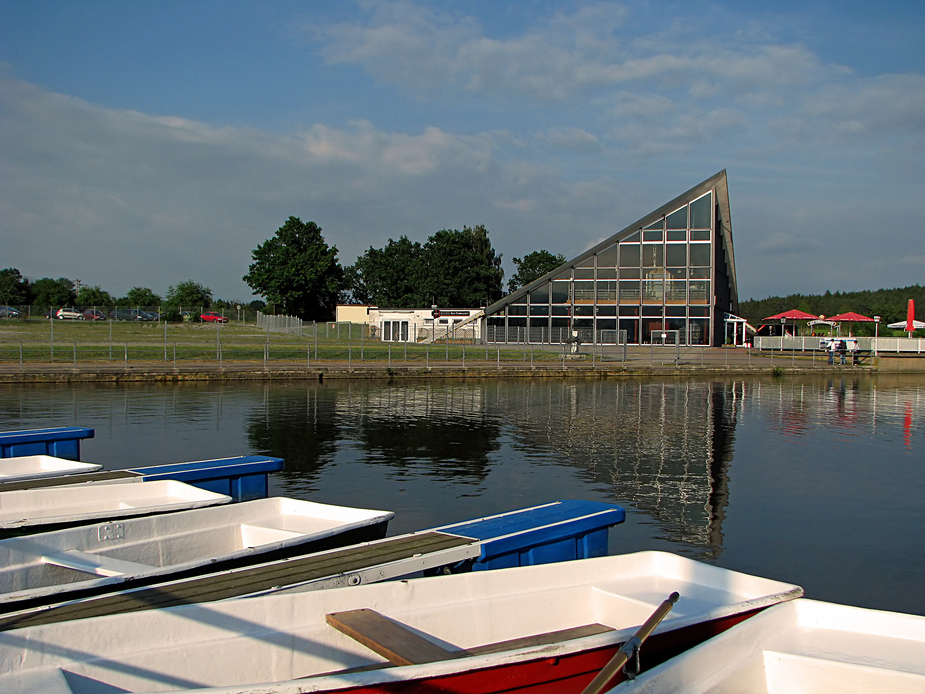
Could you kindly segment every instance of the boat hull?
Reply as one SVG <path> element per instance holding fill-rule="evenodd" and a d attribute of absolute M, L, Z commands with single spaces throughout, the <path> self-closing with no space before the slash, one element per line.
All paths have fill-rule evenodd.
<path fill-rule="evenodd" d="M 115 691 L 144 692 L 186 690 L 226 694 L 233 692 L 496 692 L 509 691 L 577 693 L 671 591 L 683 596 L 646 645 L 643 657 L 654 662 L 725 629 L 754 612 L 803 594 L 799 587 L 724 570 L 673 555 L 645 551 L 635 554 L 438 577 L 405 580 L 296 594 L 282 594 L 17 629 L 0 635 L 0 689 L 17 692 L 27 681 L 34 690 L 43 678 L 79 678 L 81 692 L 92 694 Z M 409 632 L 426 641 L 439 656 L 392 667 L 376 647 L 335 626 L 339 615 L 378 614 L 374 641 L 402 645 Z"/>

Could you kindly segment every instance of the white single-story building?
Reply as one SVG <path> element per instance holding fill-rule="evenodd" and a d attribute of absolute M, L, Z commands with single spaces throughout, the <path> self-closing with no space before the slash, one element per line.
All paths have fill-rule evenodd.
<path fill-rule="evenodd" d="M 370 337 L 379 339 L 384 342 L 418 342 L 445 339 L 480 340 L 482 336 L 482 319 L 477 319 L 466 323 L 460 327 L 455 327 L 477 314 L 481 313 L 483 309 L 422 309 L 391 309 L 360 305 L 338 305 L 337 309 L 336 320 L 340 322 L 360 323 L 369 325 Z"/>

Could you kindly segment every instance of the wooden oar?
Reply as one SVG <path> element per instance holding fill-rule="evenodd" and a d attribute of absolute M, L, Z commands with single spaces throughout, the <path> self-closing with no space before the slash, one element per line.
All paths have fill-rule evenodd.
<path fill-rule="evenodd" d="M 652 614 L 630 639 L 626 641 L 620 649 L 584 690 L 580 694 L 599 694 L 617 673 L 639 649 L 642 644 L 649 636 L 672 608 L 679 598 L 678 592 L 673 592 Z"/>

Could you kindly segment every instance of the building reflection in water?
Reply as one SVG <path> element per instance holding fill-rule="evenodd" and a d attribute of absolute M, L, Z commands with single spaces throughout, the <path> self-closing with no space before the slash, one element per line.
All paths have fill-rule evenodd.
<path fill-rule="evenodd" d="M 722 547 L 722 525 L 728 500 L 728 468 L 733 456 L 736 422 L 743 404 L 745 389 L 743 382 L 634 381 L 586 381 L 565 386 L 540 381 L 523 390 L 525 400 L 518 408 L 506 403 L 512 419 L 516 417 L 521 446 L 528 451 L 539 444 L 538 436 L 565 461 L 586 471 L 600 483 L 605 483 L 615 501 L 629 503 L 658 520 L 668 540 L 691 544 L 707 550 L 707 555 L 718 555 Z"/>

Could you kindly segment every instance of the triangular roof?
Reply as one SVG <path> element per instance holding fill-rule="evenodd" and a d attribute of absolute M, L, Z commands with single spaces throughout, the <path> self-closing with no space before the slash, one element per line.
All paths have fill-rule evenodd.
<path fill-rule="evenodd" d="M 737 292 L 726 169 L 721 171 L 626 227 L 612 236 L 541 277 L 498 300 L 485 309 L 486 315 L 490 315 L 500 308 L 518 299 L 534 289 L 561 275 L 564 271 L 578 266 L 588 258 L 660 219 L 683 205 L 700 197 L 712 189 L 716 190 L 716 204 L 719 208 L 719 220 L 721 224 L 721 238 L 726 251 L 727 266 L 726 273 L 731 282 L 732 311 L 738 311 Z"/>

